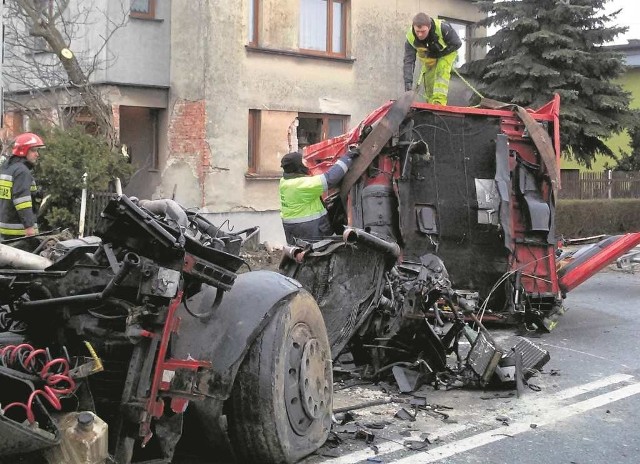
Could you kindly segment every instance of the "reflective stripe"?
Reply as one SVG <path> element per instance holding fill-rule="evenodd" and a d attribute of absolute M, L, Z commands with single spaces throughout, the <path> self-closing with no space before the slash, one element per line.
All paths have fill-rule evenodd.
<path fill-rule="evenodd" d="M 32 208 L 33 204 L 32 203 L 32 199 L 30 195 L 26 196 L 14 199 L 13 202 L 16 209 L 17 210 L 23 210 L 28 208 Z"/>
<path fill-rule="evenodd" d="M 298 224 L 315 220 L 320 218 L 326 215 L 327 213 L 326 211 L 322 211 L 324 212 L 313 214 L 314 215 L 299 218 L 289 219 L 284 219 L 283 217 L 282 222 L 285 224 Z"/>
<path fill-rule="evenodd" d="M 0 181 L 11 181 L 12 183 L 13 177 L 13 176 L 8 174 L 0 174 Z"/>
<path fill-rule="evenodd" d="M 24 228 L 20 230 L 7 229 L 3 228 L 0 227 L 0 235 L 11 236 L 25 236 L 26 234 L 25 230 Z"/>
<path fill-rule="evenodd" d="M 21 236 L 25 235 L 25 227 L 23 224 L 7 223 L 0 222 L 0 234 L 5 235 L 17 236 Z M 35 223 L 32 227 L 37 231 L 39 226 Z"/>
<path fill-rule="evenodd" d="M 22 203 L 27 202 L 31 202 L 32 200 L 31 196 L 29 195 L 25 196 L 13 199 L 13 202 L 16 206 Z"/>
<path fill-rule="evenodd" d="M 348 170 L 348 166 L 341 160 L 338 160 L 335 164 L 339 166 L 343 171 L 346 174 Z"/>
<path fill-rule="evenodd" d="M 32 208 L 33 206 L 31 201 L 27 201 L 29 202 L 25 202 L 18 204 L 15 205 L 16 210 L 18 211 L 26 209 Z"/>

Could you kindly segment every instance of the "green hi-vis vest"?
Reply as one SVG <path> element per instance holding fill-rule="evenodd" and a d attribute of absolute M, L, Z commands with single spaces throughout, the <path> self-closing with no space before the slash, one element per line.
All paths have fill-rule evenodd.
<path fill-rule="evenodd" d="M 412 26 L 410 26 L 407 32 L 406 37 L 409 43 L 412 47 L 416 49 L 417 53 L 417 57 L 424 63 L 431 58 L 427 57 L 428 49 L 424 47 L 416 46 L 415 42 L 416 40 L 415 34 Z M 442 48 L 446 48 L 447 45 L 442 35 L 442 30 L 441 28 L 442 20 L 437 19 L 433 19 L 435 26 L 435 30 L 437 39 L 439 44 Z"/>
<path fill-rule="evenodd" d="M 306 176 L 287 179 L 281 178 L 279 187 L 281 210 L 281 217 L 284 224 L 293 224 L 310 221 L 321 217 L 327 214 L 326 210 L 321 200 L 320 196 L 327 189 L 324 175 L 319 175 L 315 176 Z"/>

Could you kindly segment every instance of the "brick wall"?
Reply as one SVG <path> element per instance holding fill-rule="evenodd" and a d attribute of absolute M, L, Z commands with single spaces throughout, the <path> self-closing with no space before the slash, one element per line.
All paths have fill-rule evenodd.
<path fill-rule="evenodd" d="M 7 131 L 7 135 L 10 137 L 14 137 L 22 132 L 23 132 L 23 117 L 21 112 L 17 111 L 9 111 L 4 114 L 4 127 Z"/>
<path fill-rule="evenodd" d="M 169 122 L 168 141 L 168 148 L 169 156 L 197 162 L 197 170 L 202 196 L 202 200 L 204 205 L 204 184 L 211 162 L 211 151 L 206 139 L 206 110 L 204 100 L 195 101 L 179 100 L 173 106 Z"/>
<path fill-rule="evenodd" d="M 120 132 L 120 106 L 116 104 L 112 104 L 111 106 L 112 112 L 112 120 L 115 134 L 118 135 Z"/>

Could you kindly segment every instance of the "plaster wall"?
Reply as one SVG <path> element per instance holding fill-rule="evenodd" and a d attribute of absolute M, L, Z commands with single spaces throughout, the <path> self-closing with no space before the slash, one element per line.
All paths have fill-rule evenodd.
<path fill-rule="evenodd" d="M 156 0 L 155 19 L 140 19 L 130 16 L 125 26 L 117 30 L 108 42 L 104 52 L 110 64 L 104 71 L 102 78 L 105 82 L 164 87 L 169 86 L 171 25 L 171 0 Z M 108 17 L 117 18 L 122 16 L 122 6 L 120 1 L 108 1 Z M 110 34 L 112 27 L 108 23 L 104 25 L 106 34 Z M 129 0 L 123 0 L 126 12 L 129 8 Z"/>
<path fill-rule="evenodd" d="M 374 0 L 350 2 L 347 59 L 335 60 L 299 55 L 298 50 L 298 0 L 266 0 L 261 3 L 262 20 L 258 29 L 259 47 L 248 47 L 248 0 L 238 2 L 173 0 L 172 5 L 172 48 L 170 106 L 169 119 L 173 118 L 172 103 L 181 99 L 205 103 L 206 139 L 210 161 L 204 172 L 198 173 L 198 157 L 170 151 L 164 165 L 163 179 L 181 180 L 178 189 L 184 191 L 175 199 L 191 202 L 200 199 L 202 203 L 184 205 L 204 207 L 209 212 L 264 212 L 279 226 L 278 179 L 253 179 L 245 176 L 248 165 L 248 114 L 250 109 L 313 113 L 326 113 L 349 116 L 351 128 L 370 112 L 388 100 L 397 98 L 403 91 L 402 62 L 406 29 L 417 11 L 424 11 L 435 17 L 442 15 L 468 21 L 480 19 L 481 15 L 470 2 L 459 0 L 442 1 L 435 8 L 432 2 Z M 267 140 L 286 137 L 286 128 L 281 132 L 263 129 L 261 141 L 275 150 L 269 163 L 277 165 L 286 151 L 286 140 Z M 165 181 L 157 193 L 170 191 L 171 182 Z"/>
<path fill-rule="evenodd" d="M 142 20 L 129 17 L 130 0 L 94 0 L 89 1 L 71 0 L 67 9 L 59 20 L 58 29 L 71 36 L 69 48 L 75 55 L 85 72 L 91 70 L 89 78 L 92 83 L 114 83 L 165 87 L 169 85 L 170 37 L 171 20 L 170 11 L 170 0 L 156 0 L 156 20 Z M 7 90 L 13 92 L 19 92 L 30 87 L 53 87 L 66 84 L 66 75 L 62 70 L 58 59 L 54 54 L 45 52 L 32 54 L 28 59 L 37 62 L 38 66 L 28 66 L 18 80 L 6 80 Z M 29 74 L 34 70 L 41 73 L 47 70 L 39 76 Z M 58 70 L 54 72 L 47 71 L 51 66 Z M 13 66 L 10 58 L 6 66 Z"/>

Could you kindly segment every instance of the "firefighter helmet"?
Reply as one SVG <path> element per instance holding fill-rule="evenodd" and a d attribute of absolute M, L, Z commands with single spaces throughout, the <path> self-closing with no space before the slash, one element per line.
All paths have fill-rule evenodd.
<path fill-rule="evenodd" d="M 25 157 L 30 149 L 33 148 L 44 147 L 45 145 L 42 139 L 37 135 L 33 133 L 24 133 L 17 136 L 14 143 L 12 152 L 14 156 Z"/>

